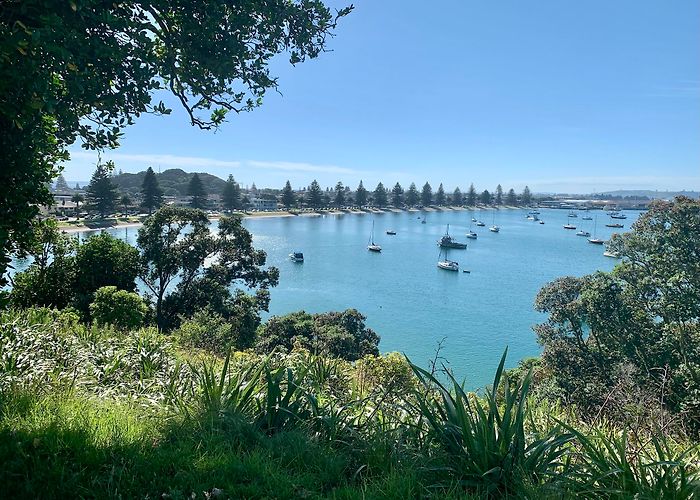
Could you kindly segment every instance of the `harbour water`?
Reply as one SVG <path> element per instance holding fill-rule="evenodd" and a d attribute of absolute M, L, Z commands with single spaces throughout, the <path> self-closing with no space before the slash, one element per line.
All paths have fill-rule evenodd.
<path fill-rule="evenodd" d="M 254 236 L 254 245 L 267 251 L 269 264 L 280 268 L 280 284 L 271 291 L 271 315 L 303 310 L 314 312 L 355 308 L 367 316 L 367 324 L 381 335 L 381 352 L 398 351 L 404 353 L 414 362 L 424 365 L 433 357 L 440 341 L 445 362 L 470 389 L 488 384 L 506 345 L 509 349 L 508 366 L 514 366 L 521 358 L 537 355 L 540 350 L 531 327 L 546 318 L 533 310 L 534 298 L 541 287 L 555 278 L 568 275 L 579 276 L 599 270 L 611 270 L 616 260 L 603 256 L 604 246 L 589 244 L 587 238 L 575 235 L 582 228 L 594 233 L 593 221 L 583 221 L 584 212 L 577 212 L 579 218 L 571 219 L 577 230 L 565 230 L 568 211 L 541 209 L 542 224 L 526 219 L 527 210 L 503 210 L 478 212 L 449 210 L 444 211 L 330 215 L 309 217 L 249 218 L 244 223 Z M 436 241 L 445 233 L 447 223 L 455 240 L 469 243 L 467 250 L 450 250 L 448 258 L 460 262 L 460 273 L 441 270 L 436 267 L 439 251 Z M 607 240 L 613 232 L 627 231 L 639 212 L 627 212 L 623 230 L 604 227 L 612 220 L 603 211 L 590 212 L 597 221 L 596 237 Z M 134 244 L 138 228 L 113 228 L 109 232 Z M 382 246 L 382 253 L 367 252 L 367 246 L 373 219 L 375 224 L 375 241 Z M 487 227 L 471 227 L 478 235 L 477 241 L 465 238 L 472 217 L 483 220 Z M 297 249 L 305 254 L 305 263 L 294 263 L 287 256 Z M 502 228 L 499 233 L 489 232 L 488 227 L 494 222 Z M 396 236 L 385 235 L 388 229 L 396 230 Z M 426 216 L 425 225 L 418 219 Z"/>

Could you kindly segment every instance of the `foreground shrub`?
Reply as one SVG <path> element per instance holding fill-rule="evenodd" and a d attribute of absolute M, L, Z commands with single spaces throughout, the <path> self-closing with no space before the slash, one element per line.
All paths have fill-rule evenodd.
<path fill-rule="evenodd" d="M 124 290 L 119 290 L 114 286 L 106 286 L 100 288 L 95 292 L 94 300 L 89 307 L 92 318 L 99 325 L 112 325 L 121 330 L 134 329 L 141 327 L 144 323 L 149 311 L 147 305 L 138 294 Z"/>

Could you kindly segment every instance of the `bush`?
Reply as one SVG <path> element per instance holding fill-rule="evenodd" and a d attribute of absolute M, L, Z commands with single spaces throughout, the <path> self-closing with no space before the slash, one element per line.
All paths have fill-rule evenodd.
<path fill-rule="evenodd" d="M 178 329 L 173 332 L 173 336 L 179 344 L 183 346 L 204 349 L 211 352 L 219 354 L 223 354 L 227 352 L 229 347 L 235 344 L 236 336 L 233 326 L 220 315 L 215 313 L 208 309 L 204 309 L 195 313 L 193 317 L 183 321 Z"/>
<path fill-rule="evenodd" d="M 295 347 L 303 348 L 315 353 L 354 361 L 366 355 L 378 355 L 379 336 L 376 332 L 366 326 L 364 322 L 366 317 L 353 308 L 342 312 L 334 312 L 318 314 L 310 314 L 302 311 L 283 316 L 274 316 L 258 329 L 258 337 L 255 348 L 260 352 L 270 352 L 277 348 L 289 352 Z"/>
<path fill-rule="evenodd" d="M 102 325 L 109 324 L 123 330 L 134 329 L 141 327 L 144 323 L 149 311 L 147 305 L 138 294 L 124 290 L 119 290 L 114 286 L 106 286 L 98 289 L 95 293 L 94 301 L 90 304 L 89 309 L 95 323 Z"/>

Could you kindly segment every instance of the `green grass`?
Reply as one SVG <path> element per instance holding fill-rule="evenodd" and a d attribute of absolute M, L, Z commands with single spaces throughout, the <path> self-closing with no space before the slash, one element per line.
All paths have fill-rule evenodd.
<path fill-rule="evenodd" d="M 700 498 L 697 446 L 662 432 L 630 436 L 610 423 L 592 428 L 579 423 L 574 412 L 529 398 L 530 373 L 515 381 L 503 376 L 504 355 L 491 386 L 482 397 L 468 392 L 449 375 L 438 377 L 394 355 L 355 364 L 317 357 L 305 352 L 260 357 L 251 353 L 235 353 L 223 359 L 181 349 L 151 329 L 126 334 L 83 326 L 68 315 L 39 310 L 0 314 L 0 495 L 9 498 L 294 498 L 649 498 Z"/>

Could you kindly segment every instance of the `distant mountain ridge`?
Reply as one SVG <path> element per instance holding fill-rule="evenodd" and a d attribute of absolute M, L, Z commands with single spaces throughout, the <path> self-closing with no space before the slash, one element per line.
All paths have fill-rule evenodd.
<path fill-rule="evenodd" d="M 189 183 L 195 172 L 189 173 L 181 169 L 176 168 L 165 170 L 160 173 L 156 173 L 156 177 L 160 186 L 163 190 L 166 196 L 186 196 Z M 135 173 L 121 173 L 111 178 L 121 191 L 134 195 L 140 192 L 145 174 L 145 171 Z M 202 172 L 197 172 L 203 184 L 205 191 L 209 194 L 221 194 L 225 183 L 223 179 L 208 173 Z"/>
<path fill-rule="evenodd" d="M 692 198 L 700 198 L 700 192 L 694 191 L 688 191 L 684 190 L 680 191 L 643 190 L 642 190 L 617 190 L 613 191 L 607 191 L 595 194 L 597 195 L 605 195 L 613 197 L 648 197 L 654 199 L 672 199 L 678 196 L 684 196 Z"/>

